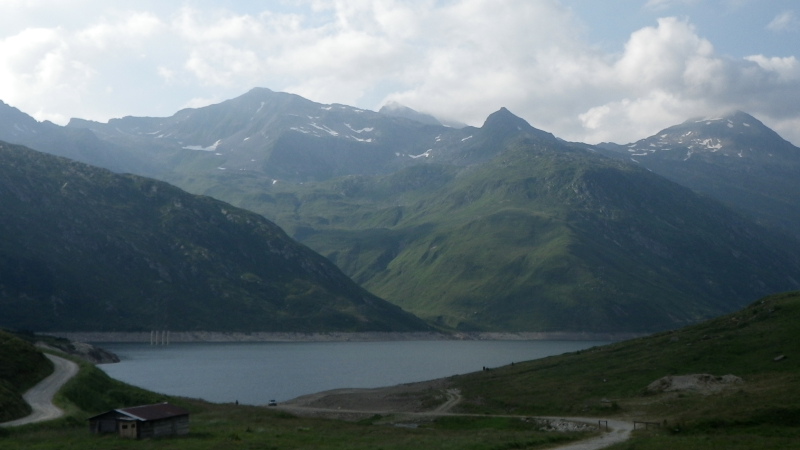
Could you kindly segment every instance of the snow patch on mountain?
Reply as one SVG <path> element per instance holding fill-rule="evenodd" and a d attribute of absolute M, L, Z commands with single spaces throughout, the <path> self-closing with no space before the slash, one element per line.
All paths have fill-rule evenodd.
<path fill-rule="evenodd" d="M 319 130 L 326 132 L 332 136 L 337 136 L 340 134 L 339 133 L 335 131 L 324 125 L 319 125 L 313 122 L 309 125 Z"/>
<path fill-rule="evenodd" d="M 431 156 L 430 155 L 433 149 L 429 149 L 424 152 L 424 153 L 417 155 L 408 155 L 413 159 L 417 159 L 423 157 L 427 158 Z"/>
<path fill-rule="evenodd" d="M 373 139 L 371 138 L 359 138 L 355 136 L 350 135 L 348 137 L 359 142 L 364 142 L 369 143 L 373 142 Z"/>
<path fill-rule="evenodd" d="M 715 152 L 722 148 L 722 145 L 719 139 L 704 139 L 698 144 L 693 144 L 692 147 L 694 147 L 694 145 L 697 145 L 706 146 L 704 147 Z"/>
<path fill-rule="evenodd" d="M 360 129 L 355 129 L 348 123 L 343 124 L 349 129 L 354 132 L 360 134 L 366 132 L 372 132 L 374 129 L 374 127 L 368 127 Z"/>
<path fill-rule="evenodd" d="M 199 145 L 194 145 L 184 146 L 182 147 L 183 149 L 199 151 L 215 151 L 221 142 L 221 140 L 217 140 L 216 142 L 211 145 L 206 147 Z"/>

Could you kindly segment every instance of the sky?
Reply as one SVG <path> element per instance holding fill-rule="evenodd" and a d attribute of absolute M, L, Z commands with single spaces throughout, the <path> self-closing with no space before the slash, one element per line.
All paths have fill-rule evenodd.
<path fill-rule="evenodd" d="M 740 110 L 750 113 L 797 146 L 800 142 L 800 4 L 795 0 L 281 0 L 266 1 L 222 0 L 0 0 L 0 99 L 41 121 L 47 120 L 64 125 L 73 117 L 101 121 L 124 116 L 170 116 L 182 108 L 207 106 L 241 95 L 255 87 L 294 93 L 319 103 L 339 103 L 376 111 L 390 100 L 447 120 L 480 126 L 488 115 L 504 106 L 536 127 L 571 141 L 630 143 L 688 119 Z"/>

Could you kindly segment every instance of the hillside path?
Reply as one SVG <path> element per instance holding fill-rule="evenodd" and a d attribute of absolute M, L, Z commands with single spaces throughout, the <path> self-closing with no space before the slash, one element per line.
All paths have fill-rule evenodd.
<path fill-rule="evenodd" d="M 373 400 L 383 397 L 382 393 L 392 390 L 403 390 L 412 385 L 402 385 L 396 387 L 372 389 L 341 389 L 313 394 L 294 399 L 277 407 L 288 412 L 300 415 L 311 415 L 345 420 L 377 414 L 386 415 L 398 415 L 405 418 L 425 418 L 445 416 L 463 416 L 486 417 L 486 414 L 467 414 L 451 412 L 452 408 L 458 404 L 462 398 L 458 389 L 449 388 L 444 391 L 446 401 L 432 411 L 412 411 L 405 409 L 403 405 L 386 403 L 380 406 L 380 401 L 376 404 Z M 607 426 L 609 430 L 596 437 L 553 448 L 553 450 L 599 450 L 628 439 L 633 429 L 633 422 L 611 419 L 599 419 L 595 417 L 534 417 L 541 419 L 582 423 L 597 426 L 599 420 L 603 421 L 603 427 Z M 495 415 L 499 417 L 533 418 L 530 416 L 504 415 Z M 332 404 L 324 402 L 325 398 L 334 398 L 338 399 Z M 344 407 L 333 405 L 341 402 L 349 405 Z M 342 402 L 343 397 L 354 402 Z M 426 383 L 417 383 L 418 386 Z"/>
<path fill-rule="evenodd" d="M 64 358 L 48 354 L 44 355 L 54 363 L 54 372 L 36 385 L 23 394 L 23 398 L 32 408 L 32 413 L 26 417 L 7 422 L 0 423 L 3 427 L 17 426 L 55 419 L 63 415 L 63 411 L 52 403 L 53 397 L 66 382 L 78 373 L 79 368 L 77 364 Z"/>
<path fill-rule="evenodd" d="M 604 433 L 597 437 L 584 440 L 564 445 L 565 446 L 556 447 L 552 450 L 599 450 L 620 442 L 627 440 L 633 430 L 633 423 L 627 421 L 608 419 L 607 423 L 609 431 Z M 598 418 L 574 417 L 544 417 L 545 419 L 558 420 L 565 420 L 573 422 L 581 422 L 594 425 L 598 424 Z M 600 419 L 604 421 L 607 419 Z"/>

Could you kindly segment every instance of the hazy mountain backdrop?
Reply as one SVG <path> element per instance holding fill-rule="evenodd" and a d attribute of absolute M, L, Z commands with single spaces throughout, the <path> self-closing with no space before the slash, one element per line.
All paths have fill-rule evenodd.
<path fill-rule="evenodd" d="M 84 161 L 102 165 L 104 157 L 118 163 L 132 160 L 129 171 L 160 178 L 195 193 L 215 197 L 264 215 L 297 239 L 324 255 L 366 289 L 436 324 L 452 328 L 492 330 L 645 331 L 668 328 L 732 311 L 766 294 L 799 288 L 800 243 L 789 235 L 778 208 L 759 201 L 746 200 L 733 189 L 749 189 L 755 198 L 773 198 L 787 208 L 786 217 L 797 214 L 800 149 L 764 131 L 759 121 L 740 114 L 701 125 L 725 138 L 723 148 L 750 148 L 760 159 L 731 156 L 721 162 L 711 158 L 688 177 L 706 180 L 718 190 L 669 181 L 641 161 L 645 147 L 569 143 L 532 126 L 504 108 L 489 116 L 482 127 L 450 127 L 396 104 L 378 113 L 340 105 L 322 105 L 291 94 L 255 89 L 240 97 L 204 108 L 183 110 L 168 118 L 121 118 L 105 124 L 75 119 L 60 132 L 92 133 L 102 158 L 83 154 Z M 779 152 L 784 170 L 754 169 Z M 710 137 L 698 136 L 694 145 L 718 146 Z M 662 132 L 663 153 L 687 155 L 687 151 L 669 150 Z M 687 161 L 701 160 L 698 146 Z M 755 139 L 743 130 L 761 130 Z M 661 153 L 647 151 L 648 159 Z M 725 166 L 733 160 L 743 166 Z M 736 181 L 727 178 L 735 170 Z"/>

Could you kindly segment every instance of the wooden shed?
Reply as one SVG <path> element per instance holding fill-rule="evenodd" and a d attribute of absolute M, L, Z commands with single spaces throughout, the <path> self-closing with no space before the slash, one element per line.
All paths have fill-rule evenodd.
<path fill-rule="evenodd" d="M 166 402 L 157 404 L 139 406 L 112 410 L 89 418 L 90 431 L 94 433 L 117 433 L 122 437 L 139 439 L 189 434 L 189 411 Z"/>

